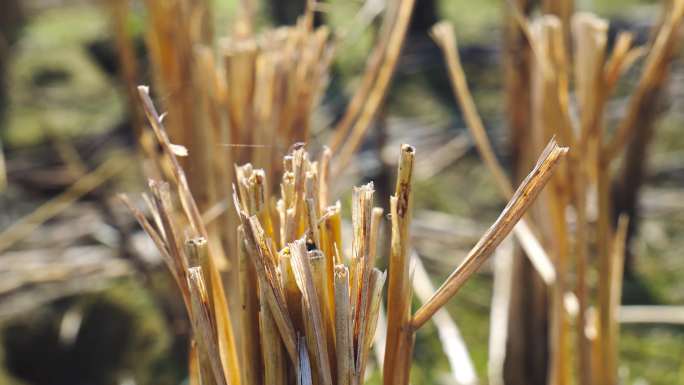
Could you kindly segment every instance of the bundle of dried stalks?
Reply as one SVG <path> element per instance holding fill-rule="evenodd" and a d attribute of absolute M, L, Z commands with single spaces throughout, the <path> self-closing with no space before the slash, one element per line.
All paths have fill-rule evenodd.
<path fill-rule="evenodd" d="M 192 371 L 205 383 L 226 384 L 307 384 L 357 384 L 362 381 L 375 331 L 386 273 L 374 268 L 382 208 L 373 208 L 373 183 L 354 188 L 352 221 L 354 226 L 351 257 L 342 257 L 340 203 L 326 206 L 329 179 L 323 169 L 327 162 L 310 160 L 304 148 L 296 148 L 282 160 L 284 172 L 280 185 L 281 196 L 278 200 L 268 200 L 268 186 L 264 170 L 255 168 L 249 163 L 235 168 L 236 182 L 233 199 L 241 221 L 237 229 L 239 264 L 238 281 L 240 304 L 233 308 L 228 305 L 207 232 L 176 156 L 177 149 L 171 144 L 145 89 L 141 88 L 144 107 L 156 135 L 173 167 L 175 190 L 166 182 L 149 182 L 153 197 L 146 199 L 153 221 L 149 220 L 125 198 L 128 205 L 157 246 L 178 285 L 192 322 L 197 369 Z M 235 324 L 229 320 L 232 310 L 238 311 Z M 239 344 L 233 337 L 234 329 L 240 337 Z M 178 205 L 183 214 L 178 217 Z"/>
<path fill-rule="evenodd" d="M 356 384 L 362 381 L 376 326 L 385 274 L 374 267 L 381 209 L 372 207 L 374 190 L 372 183 L 354 189 L 352 200 L 352 220 L 353 226 L 352 255 L 347 259 L 342 256 L 340 203 L 325 207 L 320 203 L 329 201 L 327 194 L 329 180 L 323 171 L 324 160 L 312 161 L 304 148 L 297 148 L 283 159 L 284 173 L 280 184 L 281 196 L 277 201 L 266 201 L 266 182 L 263 171 L 246 164 L 237 168 L 237 186 L 234 199 L 241 221 L 240 232 L 244 232 L 244 246 L 248 267 L 239 269 L 241 286 L 256 285 L 260 287 L 262 307 L 274 320 L 270 325 L 261 320 L 259 324 L 262 350 L 267 347 L 273 354 L 287 355 L 294 366 L 294 375 L 304 383 L 311 381 L 316 384 Z M 277 383 L 287 383 L 289 365 L 273 367 L 273 355 L 264 353 L 263 359 L 253 356 L 263 369 L 263 383 L 273 383 L 266 378 L 278 379 Z M 242 323 L 243 336 L 254 333 L 255 323 Z M 258 373 L 254 372 L 255 378 L 249 383 L 262 383 Z M 245 349 L 255 341 L 244 338 L 243 343 Z M 242 273 L 253 269 L 253 276 Z M 285 356 L 276 362 L 287 362 Z"/>
<path fill-rule="evenodd" d="M 236 182 L 232 197 L 241 223 L 236 228 L 237 238 L 239 305 L 229 306 L 221 277 L 216 265 L 216 254 L 182 168 L 177 158 L 178 148 L 170 142 L 161 120 L 144 87 L 139 87 L 144 109 L 154 133 L 171 165 L 175 184 L 150 181 L 152 196 L 145 199 L 152 221 L 123 197 L 136 218 L 157 246 L 179 288 L 190 318 L 194 336 L 190 360 L 192 381 L 218 384 L 359 384 L 363 382 L 382 302 L 381 297 L 386 274 L 374 268 L 382 210 L 373 206 L 374 187 L 371 183 L 353 189 L 352 202 L 353 238 L 349 258 L 342 255 L 340 202 L 327 206 L 329 152 L 324 152 L 320 161 L 312 161 L 303 146 L 297 146 L 284 158 L 279 199 L 269 200 L 266 173 L 248 163 L 235 168 Z M 462 264 L 413 316 L 410 312 L 411 290 L 409 271 L 409 227 L 412 203 L 412 179 L 415 150 L 406 144 L 401 147 L 396 192 L 390 201 L 392 226 L 384 379 L 386 384 L 408 384 L 414 333 L 446 303 L 504 239 L 540 192 L 567 151 L 552 140 L 542 154 L 537 165 L 514 194 L 499 218 L 468 255 Z M 234 337 L 234 330 L 238 330 L 239 342 Z"/>
<path fill-rule="evenodd" d="M 684 15 L 684 1 L 673 1 L 647 54 L 641 78 L 630 102 L 627 114 L 611 138 L 606 138 L 603 120 L 605 106 L 620 77 L 646 50 L 640 47 L 632 47 L 632 35 L 627 32 L 619 33 L 611 53 L 607 53 L 608 22 L 591 14 L 580 13 L 569 16 L 564 8 L 560 19 L 553 15 L 546 15 L 529 24 L 517 8 L 511 10 L 529 42 L 533 56 L 528 88 L 531 94 L 530 121 L 530 135 L 523 152 L 534 155 L 550 137 L 558 137 L 560 142 L 572 149 L 567 160 L 551 180 L 550 188 L 532 211 L 527 241 L 519 236 L 523 248 L 550 289 L 550 343 L 549 382 L 568 385 L 572 379 L 571 369 L 570 316 L 564 305 L 567 297 L 576 297 L 579 306 L 575 330 L 577 362 L 576 379 L 584 385 L 593 381 L 604 384 L 615 384 L 617 380 L 616 336 L 622 269 L 615 261 L 621 261 L 624 250 L 624 224 L 612 229 L 610 186 L 612 164 L 622 152 L 642 121 L 647 96 L 661 85 L 678 39 L 677 31 Z M 455 93 L 486 165 L 492 172 L 503 196 L 507 198 L 511 190 L 509 180 L 495 156 L 467 86 L 451 25 L 440 23 L 433 28 L 433 36 L 444 52 Z M 592 300 L 587 285 L 589 261 L 593 255 L 598 262 L 598 296 Z M 593 301 L 598 309 L 598 333 L 595 341 L 591 342 L 585 331 L 589 322 L 587 312 Z M 579 119 L 571 119 L 570 85 L 573 74 Z M 551 256 L 553 277 L 540 268 L 539 259 L 547 253 Z M 567 32 L 574 43 L 574 57 L 569 56 Z M 569 209 L 574 212 L 574 226 L 570 226 Z M 574 270 L 575 288 L 570 287 L 570 277 Z M 536 251 L 530 249 L 530 240 L 540 248 Z M 597 356 L 591 358 L 593 342 Z M 592 217 L 591 207 L 598 208 Z M 595 240 L 589 236 L 592 232 L 596 234 Z"/>

